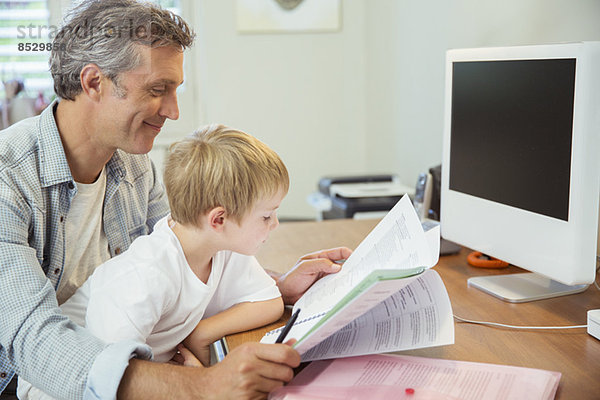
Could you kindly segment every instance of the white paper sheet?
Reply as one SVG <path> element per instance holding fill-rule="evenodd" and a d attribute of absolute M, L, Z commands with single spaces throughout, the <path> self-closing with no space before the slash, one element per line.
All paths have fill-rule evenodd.
<path fill-rule="evenodd" d="M 408 278 L 409 284 L 378 304 L 367 313 L 361 313 L 354 304 L 347 307 L 349 316 L 341 312 L 339 318 L 343 321 L 353 321 L 344 326 L 334 324 L 327 330 L 322 330 L 304 340 L 297 349 L 302 355 L 302 360 L 306 361 L 404 350 L 451 344 L 454 343 L 454 324 L 450 302 L 441 279 L 436 271 L 428 270 L 423 274 L 414 278 Z M 397 281 L 386 281 L 388 285 Z"/>
<path fill-rule="evenodd" d="M 454 328 L 450 302 L 441 278 L 435 271 L 429 270 L 419 275 L 407 278 L 376 281 L 367 289 L 355 296 L 352 290 L 374 270 L 407 271 L 416 267 L 430 267 L 437 263 L 439 251 L 439 225 L 425 233 L 408 197 L 406 195 L 363 241 L 346 262 L 341 272 L 333 275 L 326 282 L 314 286 L 293 308 L 301 307 L 301 313 L 285 339 L 295 338 L 300 341 L 294 346 L 302 356 L 303 361 L 336 357 L 394 351 L 454 343 Z M 260 342 L 273 344 L 282 328 L 278 328 L 267 333 Z"/>
<path fill-rule="evenodd" d="M 426 237 L 409 197 L 405 195 L 401 199 L 359 245 L 344 264 L 340 272 L 325 277 L 316 282 L 294 305 L 294 310 L 301 308 L 300 319 L 327 311 L 342 299 L 348 292 L 374 269 L 408 269 L 420 266 L 429 268 L 435 265 L 439 258 L 439 226 L 429 231 Z M 436 242 L 438 247 L 432 248 Z"/>

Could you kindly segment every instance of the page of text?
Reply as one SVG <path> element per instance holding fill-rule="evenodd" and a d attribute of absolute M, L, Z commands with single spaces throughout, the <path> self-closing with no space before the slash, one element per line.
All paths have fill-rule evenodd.
<path fill-rule="evenodd" d="M 348 313 L 340 312 L 339 322 L 333 320 L 330 327 L 323 327 L 296 347 L 305 361 L 397 351 L 450 344 L 454 343 L 454 325 L 450 300 L 442 280 L 434 270 L 427 270 L 424 274 L 409 280 L 409 284 L 372 308 L 366 313 L 355 311 L 363 315 L 356 318 L 352 314 L 360 305 L 349 305 Z M 344 327 L 338 324 L 345 321 Z"/>
<path fill-rule="evenodd" d="M 404 196 L 369 234 L 354 251 L 350 258 L 345 262 L 341 271 L 323 278 L 316 282 L 295 304 L 294 309 L 301 308 L 300 318 L 319 314 L 330 309 L 336 304 L 353 288 L 373 270 L 378 269 L 408 269 L 418 267 L 430 268 L 437 263 L 439 256 L 439 226 L 430 231 L 425 235 L 418 217 L 408 196 Z M 438 245 L 432 248 L 432 243 Z"/>

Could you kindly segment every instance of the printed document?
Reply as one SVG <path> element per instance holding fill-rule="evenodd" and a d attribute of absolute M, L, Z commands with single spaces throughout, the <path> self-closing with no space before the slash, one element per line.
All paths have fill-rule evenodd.
<path fill-rule="evenodd" d="M 394 351 L 449 344 L 454 343 L 454 327 L 450 302 L 444 285 L 438 274 L 430 268 L 437 263 L 439 255 L 439 225 L 425 232 L 408 196 L 404 196 L 363 241 L 344 264 L 341 271 L 317 281 L 294 306 L 294 310 L 301 309 L 298 319 L 288 334 L 286 339 L 295 338 L 299 341 L 294 346 L 305 361 Z M 281 327 L 267 333 L 260 342 L 274 343 Z"/>

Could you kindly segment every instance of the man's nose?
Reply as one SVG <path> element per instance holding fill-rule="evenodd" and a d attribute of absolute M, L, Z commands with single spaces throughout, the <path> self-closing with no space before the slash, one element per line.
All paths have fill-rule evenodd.
<path fill-rule="evenodd" d="M 177 97 L 176 91 L 174 91 L 169 95 L 164 97 L 162 101 L 160 110 L 159 111 L 159 115 L 167 118 L 173 120 L 177 120 L 179 117 L 179 113 Z"/>

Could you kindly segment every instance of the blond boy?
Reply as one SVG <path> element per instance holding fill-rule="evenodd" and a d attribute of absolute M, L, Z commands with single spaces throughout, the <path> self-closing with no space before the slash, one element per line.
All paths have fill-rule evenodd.
<path fill-rule="evenodd" d="M 152 348 L 155 361 L 166 362 L 173 359 L 181 342 L 205 365 L 209 364 L 209 344 L 225 335 L 258 327 L 278 319 L 283 313 L 283 302 L 274 281 L 269 277 L 253 256 L 278 224 L 276 211 L 288 190 L 289 180 L 286 167 L 274 151 L 250 135 L 221 125 L 211 125 L 172 145 L 166 162 L 164 180 L 172 213 L 160 220 L 150 235 L 137 238 L 127 251 L 99 266 L 88 280 L 61 308 L 76 322 L 87 327 L 95 335 L 109 343 L 128 339 L 148 344 Z M 19 381 L 19 398 L 42 399 L 45 395 L 25 382 Z"/>

